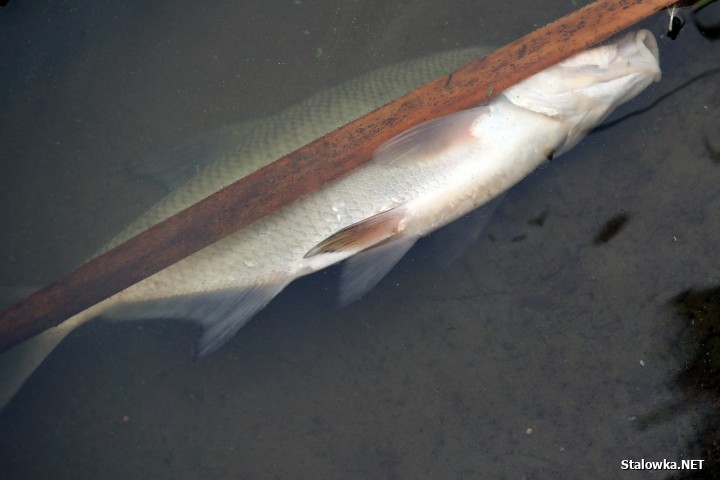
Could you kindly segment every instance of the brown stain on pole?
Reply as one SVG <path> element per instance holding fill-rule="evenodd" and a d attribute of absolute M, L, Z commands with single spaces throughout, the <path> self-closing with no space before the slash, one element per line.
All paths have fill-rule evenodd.
<path fill-rule="evenodd" d="M 62 279 L 53 283 L 0 313 L 0 352 L 27 339 L 236 231 L 363 165 L 372 158 L 372 153 L 384 142 L 412 126 L 427 120 L 479 105 L 508 87 L 546 68 L 607 38 L 646 17 L 672 4 L 674 0 L 599 0 L 453 72 L 451 76 L 436 80 L 322 137 L 226 187 L 82 266 Z"/>

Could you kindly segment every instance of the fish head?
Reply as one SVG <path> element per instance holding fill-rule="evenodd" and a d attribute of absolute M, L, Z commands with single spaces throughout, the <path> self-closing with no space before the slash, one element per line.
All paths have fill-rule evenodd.
<path fill-rule="evenodd" d="M 639 30 L 625 35 L 611 43 L 590 49 L 575 55 L 543 71 L 506 90 L 503 94 L 514 104 L 568 124 L 568 134 L 564 144 L 555 152 L 558 154 L 568 150 L 618 106 L 633 98 L 652 83 L 661 79 L 657 41 L 649 30 Z"/>

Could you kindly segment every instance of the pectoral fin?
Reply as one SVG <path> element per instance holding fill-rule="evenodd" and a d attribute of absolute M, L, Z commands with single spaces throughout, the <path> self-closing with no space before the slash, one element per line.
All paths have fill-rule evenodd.
<path fill-rule="evenodd" d="M 334 254 L 346 252 L 348 256 L 397 237 L 405 230 L 408 212 L 406 207 L 402 205 L 373 216 L 344 228 L 322 241 L 312 248 L 303 256 L 306 259 L 324 254 Z"/>
<path fill-rule="evenodd" d="M 389 140 L 377 149 L 373 160 L 387 166 L 396 166 L 413 162 L 430 162 L 438 158 L 447 158 L 448 151 L 462 146 L 468 142 L 477 141 L 472 132 L 473 123 L 484 115 L 490 114 L 488 107 L 483 106 L 462 111 L 425 122 L 407 130 Z"/>
<path fill-rule="evenodd" d="M 343 259 L 350 257 L 343 266 L 341 281 L 339 302 L 341 306 L 356 300 L 376 285 L 392 268 L 396 264 L 415 242 L 417 238 L 404 236 L 409 212 L 406 206 L 401 205 L 346 227 L 327 238 L 308 251 L 304 257 L 313 270 L 318 270 Z"/>

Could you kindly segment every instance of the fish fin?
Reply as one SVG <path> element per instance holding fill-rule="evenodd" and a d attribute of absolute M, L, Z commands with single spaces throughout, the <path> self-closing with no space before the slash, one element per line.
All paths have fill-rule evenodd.
<path fill-rule="evenodd" d="M 76 328 L 96 316 L 96 309 L 92 307 L 70 318 L 58 325 L 48 329 L 0 354 L 0 410 L 2 410 L 21 388 L 25 382 L 45 360 L 59 343 L 71 332 Z"/>
<path fill-rule="evenodd" d="M 215 307 L 210 314 L 204 316 L 198 321 L 204 329 L 195 345 L 195 358 L 200 359 L 204 358 L 218 349 L 237 333 L 250 319 L 254 315 L 263 308 L 277 295 L 282 291 L 289 281 L 283 280 L 256 285 L 239 293 L 232 293 L 223 295 L 225 304 Z"/>
<path fill-rule="evenodd" d="M 170 192 L 174 191 L 244 140 L 247 136 L 248 128 L 242 123 L 227 126 L 203 133 L 181 142 L 170 148 L 158 149 L 142 156 L 140 161 L 133 162 L 128 167 L 130 173 L 138 177 L 150 179 L 163 186 Z"/>
<path fill-rule="evenodd" d="M 358 299 L 374 287 L 399 261 L 413 245 L 417 239 L 413 237 L 402 237 L 397 240 L 391 241 L 363 251 L 351 257 L 343 264 L 342 269 L 339 298 L 338 302 L 341 307 Z"/>
<path fill-rule="evenodd" d="M 436 267 L 446 268 L 458 259 L 480 236 L 485 229 L 498 207 L 504 199 L 504 193 L 479 207 L 466 215 L 442 228 L 430 236 L 432 251 L 431 258 Z"/>
<path fill-rule="evenodd" d="M 324 254 L 330 254 L 346 252 L 350 255 L 395 238 L 405 230 L 408 213 L 408 208 L 404 205 L 400 205 L 346 227 L 328 237 L 313 247 L 303 256 L 306 259 Z"/>
<path fill-rule="evenodd" d="M 53 327 L 0 354 L 0 411 L 5 407 L 44 360 L 72 329 Z"/>
<path fill-rule="evenodd" d="M 37 368 L 59 343 L 65 338 L 69 330 L 54 327 L 44 331 L 37 335 L 5 351 L 0 353 L 0 411 L 11 400 Z M 33 287 L 0 287 L 0 309 L 11 306 L 40 288 Z"/>
<path fill-rule="evenodd" d="M 17 286 L 10 287 L 4 286 L 0 286 L 0 309 L 3 309 L 12 305 L 22 300 L 41 288 L 41 287 L 32 286 L 15 287 Z"/>
<path fill-rule="evenodd" d="M 203 328 L 195 347 L 195 359 L 202 359 L 218 349 L 225 343 L 260 310 L 268 304 L 293 279 L 284 277 L 260 283 L 245 289 L 228 289 L 202 293 L 176 296 L 122 305 L 103 312 L 102 317 L 114 320 L 125 320 L 157 318 L 188 320 L 195 322 Z"/>
<path fill-rule="evenodd" d="M 429 162 L 450 150 L 461 146 L 467 142 L 478 140 L 472 135 L 471 127 L 478 118 L 489 113 L 489 107 L 481 106 L 458 112 L 428 121 L 415 126 L 399 134 L 383 144 L 375 151 L 374 160 L 382 165 L 391 166 L 396 166 L 408 163 Z"/>

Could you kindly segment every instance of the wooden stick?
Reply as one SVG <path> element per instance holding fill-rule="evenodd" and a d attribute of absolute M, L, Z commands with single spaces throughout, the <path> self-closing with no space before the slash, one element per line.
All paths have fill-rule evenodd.
<path fill-rule="evenodd" d="M 87 263 L 68 275 L 0 313 L 0 352 L 52 326 L 269 214 L 370 161 L 373 152 L 385 141 L 418 123 L 481 104 L 510 86 L 550 66 L 603 40 L 671 4 L 675 0 L 599 0 L 506 46 L 493 53 L 454 72 L 450 76 L 436 80 L 322 137 L 223 189 Z"/>

